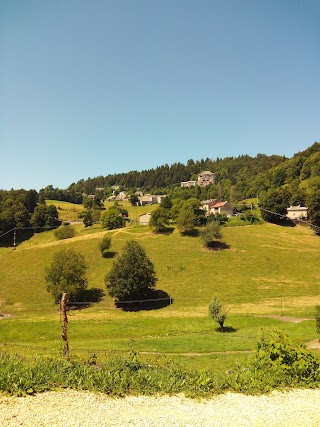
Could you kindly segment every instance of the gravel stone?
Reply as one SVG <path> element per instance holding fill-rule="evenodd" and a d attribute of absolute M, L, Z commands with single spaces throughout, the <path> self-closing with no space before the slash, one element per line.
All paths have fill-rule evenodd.
<path fill-rule="evenodd" d="M 50 392 L 24 397 L 7 397 L 0 394 L 0 427 L 7 427 L 80 427 L 105 426 L 110 427 L 119 426 L 154 427 L 248 427 L 276 426 L 287 427 L 313 427 L 320 425 L 320 413 L 319 409 L 320 395 L 320 390 L 293 390 L 286 392 L 274 392 L 269 395 L 255 396 L 248 396 L 240 394 L 230 393 L 203 400 L 188 399 L 181 396 L 165 396 L 159 397 L 131 396 L 124 398 L 112 398 L 102 394 L 72 391 Z"/>

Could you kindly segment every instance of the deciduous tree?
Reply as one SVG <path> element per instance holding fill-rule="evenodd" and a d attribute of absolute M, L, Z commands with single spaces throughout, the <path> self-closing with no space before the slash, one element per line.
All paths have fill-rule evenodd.
<path fill-rule="evenodd" d="M 115 260 L 112 268 L 105 278 L 106 287 L 111 297 L 114 297 L 120 301 L 139 299 L 147 297 L 149 290 L 154 288 L 157 280 L 153 264 L 146 254 L 145 250 L 139 243 L 134 240 L 130 240 L 126 244 L 122 253 Z"/>
<path fill-rule="evenodd" d="M 84 257 L 81 253 L 77 252 L 72 249 L 64 249 L 55 253 L 50 264 L 46 269 L 46 274 L 45 279 L 47 283 L 47 289 L 52 295 L 55 301 L 58 302 L 62 296 L 63 292 L 67 292 L 70 300 L 75 299 L 80 295 L 82 291 L 86 289 L 88 285 L 85 275 L 87 269 Z"/>
<path fill-rule="evenodd" d="M 214 296 L 211 301 L 209 305 L 209 314 L 212 318 L 214 320 L 220 325 L 220 330 L 223 331 L 224 327 L 224 323 L 227 317 L 227 312 L 225 308 L 218 297 Z"/>

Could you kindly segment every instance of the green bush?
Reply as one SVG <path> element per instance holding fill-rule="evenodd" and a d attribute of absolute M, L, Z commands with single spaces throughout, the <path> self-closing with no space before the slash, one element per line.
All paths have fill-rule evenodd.
<path fill-rule="evenodd" d="M 56 238 L 59 240 L 71 238 L 75 236 L 75 232 L 74 228 L 70 225 L 69 224 L 67 225 L 63 225 L 56 229 L 54 233 Z"/>
<path fill-rule="evenodd" d="M 111 238 L 107 235 L 105 235 L 101 240 L 99 245 L 101 253 L 102 253 L 103 257 L 107 257 L 108 255 L 108 250 L 110 249 L 111 245 Z"/>

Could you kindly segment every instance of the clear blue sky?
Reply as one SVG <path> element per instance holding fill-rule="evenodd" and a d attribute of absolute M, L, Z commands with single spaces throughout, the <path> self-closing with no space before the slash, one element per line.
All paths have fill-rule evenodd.
<path fill-rule="evenodd" d="M 160 165 L 201 159 L 262 153 L 291 156 L 320 140 L 320 0 L 30 0 L 0 0 L 0 188 L 41 188 L 51 184 L 55 187 L 65 188 L 79 179 L 133 170 L 149 169 Z"/>

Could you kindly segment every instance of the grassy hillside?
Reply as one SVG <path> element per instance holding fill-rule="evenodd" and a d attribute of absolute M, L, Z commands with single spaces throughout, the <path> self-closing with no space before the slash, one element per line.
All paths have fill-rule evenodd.
<path fill-rule="evenodd" d="M 119 253 L 128 239 L 136 239 L 144 246 L 149 257 L 154 263 L 158 279 L 157 288 L 167 292 L 173 300 L 173 304 L 161 309 L 129 313 L 115 308 L 112 299 L 106 294 L 101 302 L 87 309 L 69 313 L 69 336 L 72 351 L 81 353 L 119 351 L 126 351 L 132 338 L 135 342 L 135 348 L 142 352 L 156 352 L 181 355 L 202 354 L 201 362 L 194 357 L 190 363 L 194 365 L 203 363 L 224 366 L 247 357 L 246 351 L 253 350 L 261 328 L 278 326 L 285 329 L 300 343 L 316 338 L 315 323 L 313 319 L 315 305 L 320 304 L 320 240 L 306 227 L 285 228 L 270 224 L 223 228 L 223 239 L 230 249 L 215 251 L 204 250 L 200 238 L 181 236 L 176 230 L 170 235 L 154 235 L 148 227 L 134 227 L 111 231 L 104 231 L 97 227 L 86 229 L 78 225 L 76 238 L 57 242 L 52 231 L 39 234 L 19 245 L 15 252 L 8 248 L 0 248 L 0 312 L 13 316 L 0 321 L 0 348 L 23 353 L 40 352 L 52 353 L 59 350 L 61 329 L 59 311 L 46 290 L 45 269 L 55 252 L 63 247 L 71 247 L 83 253 L 87 261 L 89 286 L 105 289 L 104 277 L 111 267 L 113 260 L 102 258 L 99 251 L 99 241 L 105 233 L 111 234 L 113 251 Z M 222 334 L 216 331 L 217 326 L 207 317 L 207 306 L 214 293 L 228 306 L 229 314 L 226 324 L 235 329 L 232 333 Z M 282 314 L 286 316 L 308 317 L 312 320 L 299 323 L 285 323 L 267 316 Z M 232 352 L 222 357 L 219 352 Z"/>

